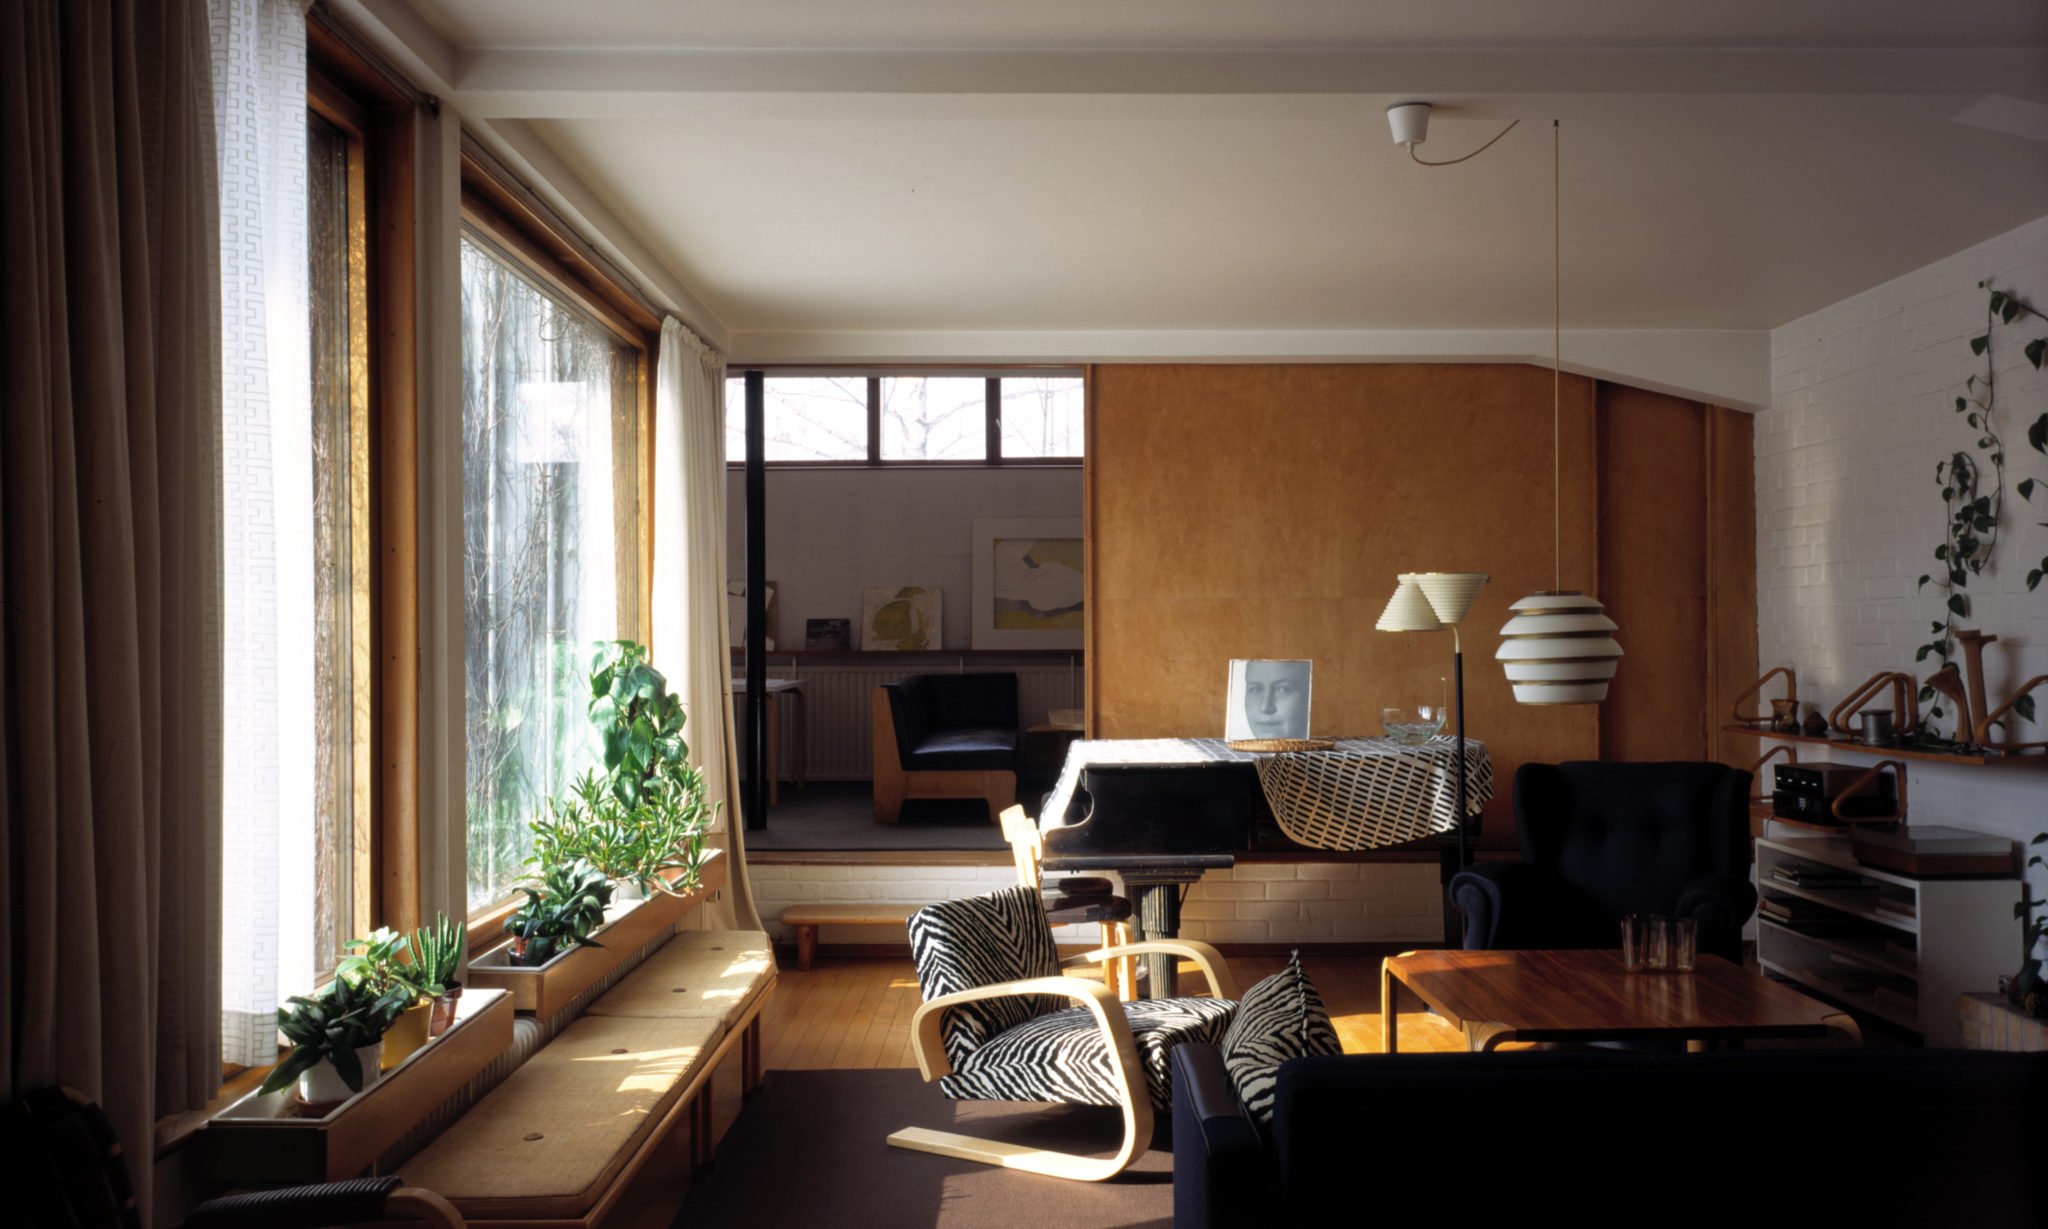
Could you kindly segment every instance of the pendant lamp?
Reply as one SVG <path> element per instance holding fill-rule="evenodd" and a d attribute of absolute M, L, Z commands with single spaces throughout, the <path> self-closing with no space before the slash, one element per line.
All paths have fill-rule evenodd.
<path fill-rule="evenodd" d="M 1561 202 L 1558 125 L 1553 121 L 1553 462 L 1555 587 L 1520 599 L 1509 606 L 1514 615 L 1502 630 L 1503 642 L 1496 654 L 1520 704 L 1580 704 L 1604 702 L 1624 651 L 1613 637 L 1618 625 L 1605 615 L 1603 605 L 1590 595 L 1562 588 L 1561 569 Z"/>

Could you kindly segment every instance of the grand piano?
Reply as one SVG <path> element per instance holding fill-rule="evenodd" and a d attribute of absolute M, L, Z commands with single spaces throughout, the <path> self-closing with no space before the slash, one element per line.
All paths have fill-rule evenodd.
<path fill-rule="evenodd" d="M 1217 739 L 1081 740 L 1071 745 L 1059 780 L 1039 815 L 1046 871 L 1113 871 L 1137 899 L 1139 927 L 1145 939 L 1177 936 L 1181 898 L 1207 871 L 1232 867 L 1239 853 L 1358 851 L 1432 839 L 1438 847 L 1445 883 L 1456 869 L 1458 846 L 1452 748 L 1446 739 L 1413 749 L 1378 739 L 1341 740 L 1333 752 L 1277 757 L 1234 751 Z M 1484 745 L 1468 741 L 1467 815 L 1474 815 L 1493 790 Z M 1149 994 L 1164 998 L 1176 992 L 1175 960 L 1146 955 Z M 1290 822 L 1283 824 L 1270 799 L 1283 798 Z"/>

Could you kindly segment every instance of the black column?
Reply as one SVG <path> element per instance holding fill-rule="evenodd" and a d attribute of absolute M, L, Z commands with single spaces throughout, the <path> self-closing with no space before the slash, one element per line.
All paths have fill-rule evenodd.
<path fill-rule="evenodd" d="M 767 723 L 765 642 L 766 598 L 765 526 L 765 400 L 763 372 L 757 370 L 745 372 L 746 498 L 746 601 L 745 674 L 747 723 L 743 741 L 746 782 L 743 798 L 746 827 L 753 831 L 766 828 L 767 790 L 767 739 L 772 735 Z"/>

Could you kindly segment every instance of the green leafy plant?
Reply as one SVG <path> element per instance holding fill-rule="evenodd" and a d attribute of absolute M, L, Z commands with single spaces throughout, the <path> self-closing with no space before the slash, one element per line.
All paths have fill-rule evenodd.
<path fill-rule="evenodd" d="M 2037 916 L 2038 902 L 2030 902 L 2024 895 L 2013 905 L 2013 916 L 2023 924 L 2023 955 L 2021 969 L 2007 984 L 2008 996 L 2014 1004 L 2033 1017 L 2048 1016 L 2048 978 L 2044 978 L 2043 965 L 2039 950 L 2044 934 L 2048 934 L 2048 909 L 2040 909 Z M 2048 859 L 2037 853 L 2029 857 L 2027 867 L 2048 867 Z M 2036 835 L 2030 843 L 2031 847 L 2048 844 L 2048 831 Z"/>
<path fill-rule="evenodd" d="M 651 665 L 644 645 L 623 640 L 600 644 L 591 664 L 589 717 L 602 733 L 604 771 L 585 773 L 561 800 L 548 799 L 546 816 L 533 820 L 534 864 L 544 867 L 583 859 L 613 879 L 672 894 L 695 887 L 704 855 L 704 839 L 717 810 L 705 802 L 702 772 L 690 765 L 683 730 L 686 720 L 680 699 L 669 692 L 665 678 Z"/>
<path fill-rule="evenodd" d="M 362 1090 L 364 1075 L 356 1050 L 377 1043 L 414 999 L 407 987 L 395 985 L 379 991 L 368 977 L 353 981 L 338 975 L 320 995 L 291 997 L 288 1008 L 278 1010 L 278 1029 L 293 1045 L 292 1052 L 273 1069 L 262 1086 L 261 1093 L 274 1093 L 292 1085 L 299 1076 L 323 1061 L 329 1062 L 352 1092 Z"/>
<path fill-rule="evenodd" d="M 1936 465 L 1936 480 L 1946 509 L 1944 539 L 1933 552 L 1940 571 L 1919 576 L 1918 589 L 1934 584 L 1944 598 L 1942 619 L 1931 623 L 1930 640 L 1916 649 L 1916 663 L 1933 657 L 1946 664 L 1954 655 L 1957 620 L 1971 617 L 1970 583 L 1993 562 L 2005 511 L 2006 447 L 1997 416 L 1994 337 L 2000 325 L 2010 325 L 2024 315 L 2047 321 L 2047 317 L 2011 291 L 1997 289 L 1987 280 L 1978 284 L 1987 294 L 1985 328 L 1968 341 L 1972 354 L 1983 360 L 1983 372 L 1968 376 L 1964 393 L 1954 399 L 1953 410 L 1976 435 L 1975 452 L 1958 450 Z M 2048 412 L 2042 413 L 2028 429 L 2029 444 L 2048 455 Z M 2028 341 L 2023 352 L 2037 370 L 2048 360 L 2048 337 Z M 1947 716 L 1936 691 L 1923 686 L 1918 698 L 1929 705 L 1929 721 Z M 2034 590 L 2048 573 L 2048 557 L 2028 573 L 2028 590 Z M 2042 484 L 2029 477 L 2015 485 L 2019 496 L 2030 501 Z M 2014 709 L 2020 717 L 2032 721 L 2034 705 L 2030 696 Z M 1947 741 L 1929 732 L 1917 741 L 1947 746 Z M 1967 740 L 1967 732 L 1958 730 L 1957 738 Z"/>
<path fill-rule="evenodd" d="M 519 888 L 527 900 L 505 920 L 504 929 L 514 937 L 513 962 L 527 966 L 543 964 L 568 946 L 604 946 L 588 937 L 604 920 L 604 909 L 612 894 L 612 884 L 602 872 L 582 861 L 545 867 L 537 884 Z"/>
<path fill-rule="evenodd" d="M 438 913 L 434 924 L 414 930 L 410 939 L 411 966 L 427 984 L 438 987 L 434 993 L 441 994 L 457 984 L 457 976 L 466 945 L 466 932 L 463 926 L 443 913 Z"/>
<path fill-rule="evenodd" d="M 439 979 L 430 976 L 424 964 L 414 957 L 410 937 L 387 928 L 379 928 L 367 937 L 352 939 L 348 945 L 350 951 L 336 966 L 337 980 L 363 984 L 375 995 L 396 990 L 407 994 L 407 1005 L 443 994 L 444 986 Z"/>

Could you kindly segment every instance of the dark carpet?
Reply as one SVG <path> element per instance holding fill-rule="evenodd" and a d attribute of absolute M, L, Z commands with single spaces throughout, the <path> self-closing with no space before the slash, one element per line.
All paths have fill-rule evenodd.
<path fill-rule="evenodd" d="M 772 1070 L 691 1190 L 675 1226 L 844 1227 L 851 1229 L 1048 1229 L 1071 1226 L 1128 1229 L 1171 1226 L 1171 1157 L 1162 1144 L 1110 1182 L 1088 1183 L 1032 1175 L 890 1147 L 884 1137 L 904 1126 L 920 1126 L 1091 1155 L 1110 1155 L 1120 1138 L 1120 1116 L 1114 1108 L 948 1101 L 913 1070 Z"/>
<path fill-rule="evenodd" d="M 898 823 L 891 825 L 874 823 L 869 782 L 820 781 L 800 787 L 786 781 L 780 788 L 780 802 L 768 809 L 766 829 L 747 831 L 746 842 L 749 851 L 992 850 L 1007 848 L 1000 831 L 982 800 L 909 800 Z"/>

